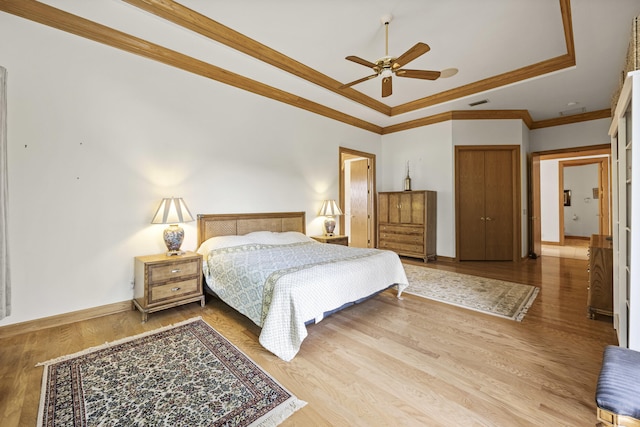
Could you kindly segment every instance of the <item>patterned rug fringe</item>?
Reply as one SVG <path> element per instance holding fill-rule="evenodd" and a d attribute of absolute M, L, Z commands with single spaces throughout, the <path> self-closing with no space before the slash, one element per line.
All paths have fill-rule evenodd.
<path fill-rule="evenodd" d="M 276 410 L 272 411 L 248 426 L 249 427 L 273 427 L 277 426 L 299 409 L 303 408 L 308 403 L 292 396 L 287 402 L 283 404 Z"/>
<path fill-rule="evenodd" d="M 515 319 L 516 321 L 521 322 L 534 302 L 540 290 L 540 288 L 536 287 L 535 288 L 533 292 L 529 298 L 521 308 L 520 307 L 519 313 Z"/>

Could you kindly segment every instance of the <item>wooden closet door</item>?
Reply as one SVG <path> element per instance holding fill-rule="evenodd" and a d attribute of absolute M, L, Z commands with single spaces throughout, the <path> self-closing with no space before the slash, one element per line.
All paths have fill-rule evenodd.
<path fill-rule="evenodd" d="M 512 152 L 505 150 L 489 150 L 484 152 L 485 216 L 485 261 L 513 260 L 513 206 L 514 202 L 513 183 Z"/>
<path fill-rule="evenodd" d="M 459 260 L 485 260 L 485 222 L 484 218 L 485 204 L 485 177 L 484 152 L 471 150 L 458 151 L 457 164 L 458 185 L 457 192 L 459 223 Z"/>

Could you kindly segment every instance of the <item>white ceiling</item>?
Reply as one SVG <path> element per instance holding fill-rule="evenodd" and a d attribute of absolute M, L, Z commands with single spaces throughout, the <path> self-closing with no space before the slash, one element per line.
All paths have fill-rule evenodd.
<path fill-rule="evenodd" d="M 434 81 L 393 77 L 393 96 L 382 98 L 380 77 L 352 87 L 373 99 L 393 107 L 566 54 L 567 50 L 559 0 L 232 0 L 180 0 L 181 4 L 206 16 L 344 84 L 373 73 L 370 69 L 343 59 L 350 54 L 373 62 L 384 55 L 384 28 L 380 18 L 390 13 L 393 17 L 389 29 L 389 54 L 396 57 L 420 41 L 429 44 L 432 50 L 411 63 L 404 68 L 439 70 L 454 67 L 460 70 L 455 76 Z M 347 98 L 119 0 L 45 0 L 44 3 L 158 44 L 382 127 L 454 110 L 528 110 L 534 121 L 556 118 L 561 111 L 584 107 L 589 112 L 610 108 L 611 98 L 619 83 L 630 37 L 632 17 L 640 15 L 640 0 L 571 0 L 571 9 L 576 65 L 560 71 L 391 117 Z M 468 103 L 488 98 L 489 103 L 471 108 Z"/>

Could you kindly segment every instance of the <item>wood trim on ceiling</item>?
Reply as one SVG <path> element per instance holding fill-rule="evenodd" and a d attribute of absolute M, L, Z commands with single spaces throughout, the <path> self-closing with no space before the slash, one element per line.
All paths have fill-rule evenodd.
<path fill-rule="evenodd" d="M 221 43 L 320 86 L 384 114 L 391 116 L 402 114 L 510 84 L 574 66 L 576 64 L 570 4 L 570 0 L 559 0 L 565 39 L 567 54 L 553 58 L 443 92 L 394 107 L 390 107 L 351 88 L 339 89 L 341 83 L 295 60 L 184 6 L 172 0 L 123 0 L 126 2 Z"/>
<path fill-rule="evenodd" d="M 72 14 L 34 0 L 2 0 L 0 4 L 0 10 L 36 22 L 150 59 L 241 89 L 309 111 L 347 124 L 380 134 L 382 127 L 279 89 L 275 88 L 186 55 Z"/>
<path fill-rule="evenodd" d="M 529 126 L 530 130 L 556 126 L 587 121 L 607 118 L 611 118 L 611 109 L 604 109 L 596 111 L 549 119 L 533 122 L 531 127 Z"/>
<path fill-rule="evenodd" d="M 388 126 L 383 128 L 383 135 L 429 125 L 441 122 L 453 120 L 493 120 L 520 119 L 530 128 L 534 124 L 527 110 L 479 110 L 475 111 L 463 110 L 457 110 L 443 113 L 406 122 L 395 125 Z"/>
<path fill-rule="evenodd" d="M 238 32 L 217 22 L 210 18 L 171 0 L 123 0 L 123 1 L 169 21 L 241 52 L 324 88 L 386 115 L 390 115 L 391 107 L 352 88 L 339 89 L 342 83 L 332 78 Z"/>
<path fill-rule="evenodd" d="M 0 10 L 36 22 L 187 71 L 241 89 L 309 111 L 350 125 L 382 135 L 449 120 L 498 119 L 522 119 L 530 129 L 553 126 L 606 117 L 604 111 L 533 122 L 527 110 L 499 110 L 453 111 L 385 127 L 377 125 L 259 82 L 150 42 L 33 0 L 3 0 L 0 4 Z M 342 95 L 382 113 L 393 116 L 533 77 L 575 65 L 572 29 L 569 0 L 560 0 L 568 54 L 425 98 L 392 108 L 352 89 L 347 91 L 335 89 L 340 83 L 282 54 L 171 0 L 123 0 L 233 48 Z"/>

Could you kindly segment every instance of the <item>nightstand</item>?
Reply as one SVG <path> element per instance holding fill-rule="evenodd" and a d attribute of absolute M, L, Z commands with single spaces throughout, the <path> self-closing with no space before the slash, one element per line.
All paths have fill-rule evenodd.
<path fill-rule="evenodd" d="M 205 307 L 205 299 L 202 284 L 202 264 L 203 260 L 201 255 L 193 252 L 187 252 L 182 255 L 169 256 L 163 254 L 135 257 L 134 305 L 142 314 L 142 322 L 146 322 L 149 313 L 193 302 L 200 301 L 201 306 Z"/>
<path fill-rule="evenodd" d="M 337 244 L 341 245 L 348 246 L 348 236 L 342 235 L 327 236 L 321 235 L 323 236 L 311 236 L 311 238 L 317 241 L 322 243 Z"/>

